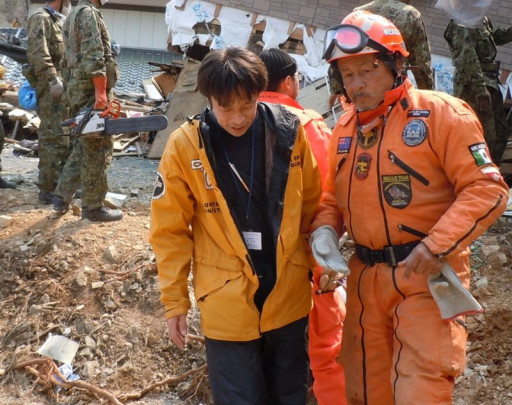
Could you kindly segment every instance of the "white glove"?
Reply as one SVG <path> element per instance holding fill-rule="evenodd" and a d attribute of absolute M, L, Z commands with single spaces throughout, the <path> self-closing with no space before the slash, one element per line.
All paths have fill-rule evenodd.
<path fill-rule="evenodd" d="M 431 293 L 439 308 L 442 319 L 452 319 L 458 316 L 483 312 L 483 308 L 463 285 L 451 266 L 446 262 L 442 268 L 440 273 L 429 275 L 428 282 Z"/>
<path fill-rule="evenodd" d="M 64 90 L 62 81 L 58 77 L 54 77 L 50 82 L 50 93 L 51 97 L 55 100 L 59 100 L 63 94 L 63 90 Z"/>
<path fill-rule="evenodd" d="M 313 255 L 318 265 L 319 265 L 326 270 L 330 270 L 342 273 L 346 276 L 350 275 L 350 271 L 338 248 L 339 239 L 337 234 L 333 227 L 328 225 L 324 225 L 316 229 L 310 236 L 310 244 Z"/>

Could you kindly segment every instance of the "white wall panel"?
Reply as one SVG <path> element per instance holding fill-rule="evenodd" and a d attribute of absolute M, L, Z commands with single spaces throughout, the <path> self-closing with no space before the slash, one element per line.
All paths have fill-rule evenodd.
<path fill-rule="evenodd" d="M 107 25 L 111 37 L 123 47 L 158 49 L 167 49 L 167 27 L 164 13 L 103 9 L 101 12 Z"/>

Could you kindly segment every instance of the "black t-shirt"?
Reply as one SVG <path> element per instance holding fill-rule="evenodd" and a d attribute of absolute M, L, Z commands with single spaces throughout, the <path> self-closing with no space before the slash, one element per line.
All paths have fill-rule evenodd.
<path fill-rule="evenodd" d="M 209 112 L 206 120 L 210 127 L 211 140 L 216 166 L 215 171 L 218 184 L 227 202 L 238 228 L 243 232 L 253 232 L 261 234 L 261 250 L 248 248 L 248 251 L 260 281 L 260 288 L 255 299 L 257 306 L 261 309 L 264 301 L 275 284 L 276 273 L 275 268 L 276 260 L 274 243 L 267 213 L 266 172 L 265 133 L 263 121 L 258 115 L 249 129 L 243 136 L 236 137 L 228 133 L 218 124 L 213 112 Z M 250 199 L 246 187 L 252 191 Z M 245 185 L 237 178 L 236 171 Z M 252 168 L 252 183 L 251 180 L 251 166 Z"/>

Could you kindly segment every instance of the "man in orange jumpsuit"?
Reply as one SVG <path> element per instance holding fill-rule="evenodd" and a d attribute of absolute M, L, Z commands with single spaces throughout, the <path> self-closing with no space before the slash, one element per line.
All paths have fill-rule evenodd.
<path fill-rule="evenodd" d="M 309 341 L 308 350 L 310 365 L 314 378 L 313 389 L 319 405 L 346 405 L 345 394 L 345 379 L 343 367 L 335 360 L 340 353 L 343 322 L 345 317 L 345 306 L 342 293 L 339 289 L 335 289 L 336 282 L 324 287 L 324 282 L 320 282 L 320 278 L 325 271 L 319 265 L 314 269 L 313 282 L 313 307 L 309 316 Z M 259 56 L 265 64 L 269 75 L 268 89 L 260 94 L 259 100 L 270 103 L 283 105 L 298 116 L 303 126 L 320 171 L 324 186 L 327 173 L 327 152 L 331 134 L 321 115 L 310 109 L 304 109 L 296 100 L 299 93 L 300 84 L 296 61 L 286 52 L 280 49 L 273 48 L 261 52 Z"/>
<path fill-rule="evenodd" d="M 467 333 L 463 316 L 443 321 L 436 299 L 431 295 L 428 284 L 429 275 L 438 273 L 445 262 L 451 265 L 467 289 L 470 281 L 469 245 L 504 212 L 508 196 L 508 189 L 495 165 L 491 162 L 478 118 L 465 102 L 444 93 L 414 89 L 402 70 L 403 59 L 408 54 L 401 35 L 394 25 L 383 17 L 363 11 L 357 11 L 350 14 L 328 33 L 324 59 L 338 65 L 345 95 L 352 105 L 335 126 L 329 149 L 329 168 L 326 187 L 313 227 L 310 244 L 317 263 L 325 268 L 343 269 L 345 264 L 337 248 L 338 237 L 343 225 L 356 245 L 355 253 L 349 261 L 350 275 L 347 280 L 347 314 L 343 331 L 342 359 L 346 370 L 346 395 L 349 404 L 407 405 L 414 404 L 451 404 L 455 378 L 464 371 Z"/>

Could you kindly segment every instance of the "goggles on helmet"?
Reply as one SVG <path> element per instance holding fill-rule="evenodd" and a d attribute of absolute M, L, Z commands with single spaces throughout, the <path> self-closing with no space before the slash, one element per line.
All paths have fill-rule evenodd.
<path fill-rule="evenodd" d="M 343 53 L 351 55 L 356 54 L 368 46 L 378 52 L 390 53 L 389 49 L 369 37 L 368 34 L 358 27 L 350 24 L 339 24 L 329 28 L 326 32 L 325 36 L 324 45 L 323 59 L 330 60 L 332 56 L 335 46 L 340 49 Z"/>

